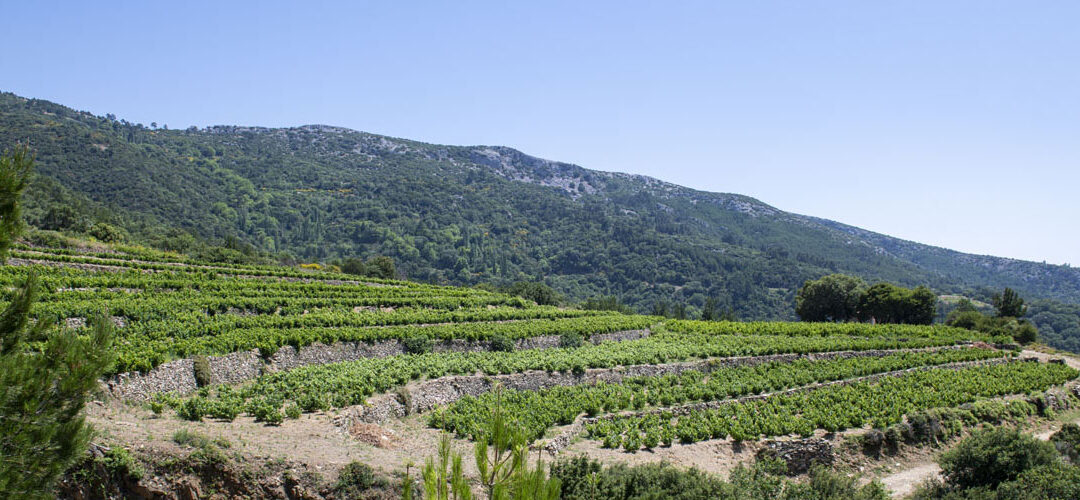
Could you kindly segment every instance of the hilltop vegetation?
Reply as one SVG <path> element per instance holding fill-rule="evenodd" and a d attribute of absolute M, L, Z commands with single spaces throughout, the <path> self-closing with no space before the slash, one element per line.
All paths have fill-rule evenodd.
<path fill-rule="evenodd" d="M 29 141 L 37 151 L 40 175 L 27 210 L 28 221 L 37 227 L 92 232 L 104 238 L 130 238 L 183 252 L 197 252 L 200 240 L 224 244 L 246 254 L 288 255 L 307 261 L 385 255 L 394 259 L 402 276 L 426 282 L 462 284 L 544 281 L 573 300 L 612 295 L 641 312 L 662 301 L 688 305 L 692 317 L 712 298 L 720 308 L 746 319 L 791 319 L 795 289 L 806 280 L 837 271 L 908 286 L 927 284 L 942 292 L 961 292 L 973 286 L 1012 287 L 1030 297 L 1080 302 L 1080 274 L 1073 268 L 962 254 L 897 240 L 832 222 L 786 213 L 745 196 L 701 192 L 638 176 L 591 171 L 573 165 L 537 159 L 507 148 L 438 146 L 324 126 L 277 129 L 245 127 L 169 130 L 81 113 L 50 102 L 0 95 L 0 142 Z"/>

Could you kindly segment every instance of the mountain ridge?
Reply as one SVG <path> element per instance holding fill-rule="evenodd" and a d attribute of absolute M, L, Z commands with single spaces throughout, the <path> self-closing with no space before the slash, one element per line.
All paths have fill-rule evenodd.
<path fill-rule="evenodd" d="M 0 97 L 0 140 L 7 144 L 28 140 L 39 155 L 38 203 L 32 203 L 27 216 L 37 226 L 63 230 L 57 206 L 79 206 L 82 218 L 119 225 L 138 238 L 168 244 L 179 230 L 216 241 L 236 237 L 262 250 L 309 260 L 390 254 L 410 279 L 457 284 L 544 280 L 574 300 L 613 294 L 642 311 L 663 300 L 701 308 L 709 297 L 747 319 L 792 318 L 794 290 L 805 280 L 836 271 L 909 285 L 929 284 L 943 294 L 1010 286 L 1031 296 L 1080 304 L 1080 269 L 1008 258 L 970 254 L 896 238 L 830 220 L 786 212 L 747 195 L 703 191 L 638 174 L 590 170 L 577 165 L 536 157 L 506 146 L 458 146 L 433 144 L 326 125 L 308 125 L 281 128 L 223 125 L 179 130 L 157 129 L 75 110 L 58 104 L 4 93 Z"/>

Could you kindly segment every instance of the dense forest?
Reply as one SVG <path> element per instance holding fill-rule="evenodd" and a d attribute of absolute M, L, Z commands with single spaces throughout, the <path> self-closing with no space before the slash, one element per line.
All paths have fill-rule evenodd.
<path fill-rule="evenodd" d="M 793 319 L 795 290 L 806 280 L 837 272 L 908 286 L 927 285 L 939 293 L 964 293 L 979 287 L 1013 287 L 1031 299 L 1053 300 L 1046 309 L 1076 310 L 1058 303 L 1080 303 L 1080 271 L 1070 267 L 964 254 L 892 238 L 829 221 L 787 213 L 746 196 L 701 192 L 640 176 L 595 171 L 532 157 L 508 148 L 439 146 L 325 126 L 276 129 L 225 126 L 176 130 L 77 111 L 51 102 L 0 93 L 0 144 L 29 143 L 37 154 L 38 176 L 28 192 L 27 221 L 38 228 L 88 233 L 100 239 L 127 239 L 187 252 L 208 242 L 241 252 L 297 262 L 324 262 L 338 258 L 391 256 L 401 277 L 434 283 L 507 285 L 518 281 L 545 282 L 572 301 L 611 296 L 644 313 L 662 303 L 683 304 L 694 317 L 707 305 L 745 319 Z M 1053 324 L 1054 335 L 1075 331 Z"/>

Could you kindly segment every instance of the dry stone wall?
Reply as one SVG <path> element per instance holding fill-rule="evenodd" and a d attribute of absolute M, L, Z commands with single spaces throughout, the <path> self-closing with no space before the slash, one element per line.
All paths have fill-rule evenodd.
<path fill-rule="evenodd" d="M 318 343 L 298 348 L 283 345 L 274 355 L 264 359 L 257 349 L 232 353 L 227 355 L 207 357 L 211 384 L 234 384 L 253 379 L 264 373 L 294 369 L 299 367 L 405 354 L 404 344 L 397 340 L 376 342 L 341 342 L 328 345 Z M 140 402 L 148 400 L 157 392 L 193 393 L 197 388 L 193 360 L 187 359 L 165 363 L 144 374 L 134 372 L 117 375 L 106 381 L 105 386 L 112 396 L 126 401 Z M 491 343 L 486 341 L 473 342 L 455 339 L 448 341 L 438 341 L 433 344 L 433 352 L 478 352 L 491 350 Z M 541 349 L 559 347 L 560 336 L 541 336 L 516 340 L 515 349 Z M 631 330 L 590 336 L 590 341 L 597 343 L 608 341 L 624 341 L 644 338 L 650 334 L 650 330 Z"/>
<path fill-rule="evenodd" d="M 679 374 L 689 371 L 709 372 L 716 369 L 740 366 L 749 366 L 772 362 L 790 362 L 798 359 L 817 360 L 842 359 L 864 357 L 879 357 L 895 354 L 898 350 L 870 350 L 866 351 L 845 351 L 805 354 L 784 354 L 725 358 L 664 364 L 636 365 L 611 368 L 588 369 L 582 374 L 536 371 L 490 376 L 486 375 L 454 376 L 418 382 L 404 388 L 402 394 L 382 394 L 369 399 L 366 404 L 345 409 L 336 420 L 336 424 L 343 429 L 348 429 L 355 422 L 378 423 L 391 419 L 424 412 L 451 403 L 465 396 L 477 396 L 492 391 L 497 384 L 506 389 L 533 391 L 559 386 L 592 385 L 600 382 L 617 383 L 631 377 Z M 966 348 L 957 346 L 900 351 L 924 351 Z"/>

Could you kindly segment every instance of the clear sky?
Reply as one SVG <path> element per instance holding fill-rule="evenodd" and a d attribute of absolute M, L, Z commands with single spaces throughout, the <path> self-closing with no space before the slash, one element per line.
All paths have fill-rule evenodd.
<path fill-rule="evenodd" d="M 641 173 L 703 190 L 744 193 L 788 211 L 833 219 L 899 237 L 971 252 L 1080 266 L 1080 2 L 921 1 L 871 2 L 774 1 L 366 2 L 35 2 L 6 2 L 0 40 L 0 89 L 101 114 L 177 128 L 223 124 L 282 126 L 322 123 L 436 143 L 507 145 L 533 155 L 602 170 Z"/>

